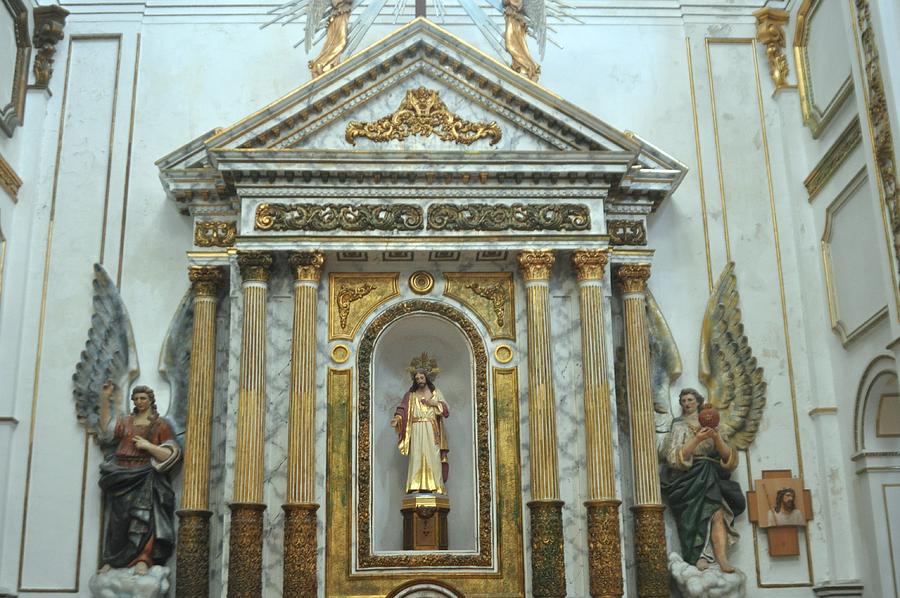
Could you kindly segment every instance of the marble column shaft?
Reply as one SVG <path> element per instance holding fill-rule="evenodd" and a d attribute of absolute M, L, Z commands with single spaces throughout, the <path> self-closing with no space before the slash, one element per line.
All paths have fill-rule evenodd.
<path fill-rule="evenodd" d="M 656 445 L 649 363 L 650 359 L 646 315 L 646 283 L 650 276 L 650 264 L 626 264 L 618 267 L 617 274 L 622 283 L 625 327 L 626 381 L 632 450 L 634 514 L 634 531 L 638 589 L 638 595 L 642 598 L 669 597 L 667 565 L 667 554 Z"/>
<path fill-rule="evenodd" d="M 616 495 L 610 400 L 602 282 L 608 258 L 606 250 L 574 251 L 572 258 L 579 284 L 582 348 L 587 474 L 587 507 L 590 593 L 595 598 L 621 596 L 623 592 L 619 519 L 619 501 Z"/>
<path fill-rule="evenodd" d="M 285 596 L 314 596 L 317 590 L 316 565 L 317 555 L 316 512 L 319 506 L 315 501 L 315 463 L 316 335 L 316 323 L 317 291 L 325 258 L 322 252 L 296 252 L 289 257 L 294 276 L 294 311 L 291 360 L 291 388 L 288 429 L 288 447 L 286 503 L 282 507 L 285 512 L 284 529 L 284 582 L 283 592 Z"/>
<path fill-rule="evenodd" d="M 242 278 L 243 308 L 236 446 L 235 453 L 230 544 L 228 587 L 228 598 L 260 597 L 262 592 L 262 541 L 264 504 L 263 499 L 266 398 L 265 373 L 267 284 L 272 261 L 272 254 L 261 252 L 242 252 L 237 256 Z"/>
<path fill-rule="evenodd" d="M 528 392 L 531 457 L 530 461 L 532 501 L 528 503 L 531 516 L 532 588 L 535 598 L 566 596 L 566 588 L 562 518 L 562 504 L 559 491 L 555 400 L 552 368 L 549 299 L 549 277 L 555 258 L 551 251 L 521 251 L 518 257 L 526 287 L 528 354 Z"/>
<path fill-rule="evenodd" d="M 188 412 L 186 428 L 181 508 L 178 512 L 180 522 L 177 540 L 176 559 L 176 596 L 181 597 L 204 597 L 209 595 L 209 560 L 210 556 L 209 535 L 209 472 L 215 377 L 215 333 L 218 286 L 226 278 L 222 267 L 192 266 L 188 272 L 193 291 L 193 327 L 188 389 Z"/>

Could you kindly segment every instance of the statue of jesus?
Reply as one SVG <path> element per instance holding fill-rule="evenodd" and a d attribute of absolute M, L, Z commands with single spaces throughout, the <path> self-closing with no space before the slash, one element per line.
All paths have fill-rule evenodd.
<path fill-rule="evenodd" d="M 441 392 L 434 386 L 433 379 L 439 371 L 434 360 L 429 360 L 426 353 L 419 358 L 414 359 L 409 369 L 413 384 L 405 394 L 390 423 L 398 435 L 398 447 L 401 453 L 408 456 L 408 472 L 405 491 L 409 493 L 423 493 L 446 494 L 445 484 L 449 476 L 448 449 L 443 419 L 449 417 L 449 408 Z"/>

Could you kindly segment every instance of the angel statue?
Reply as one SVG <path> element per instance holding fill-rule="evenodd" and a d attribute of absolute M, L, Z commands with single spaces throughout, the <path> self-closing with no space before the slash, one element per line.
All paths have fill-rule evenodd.
<path fill-rule="evenodd" d="M 512 59 L 511 69 L 534 81 L 538 80 L 540 73 L 540 67 L 533 59 L 528 48 L 526 37 L 529 20 L 534 21 L 536 16 L 530 8 L 537 7 L 543 8 L 543 2 L 537 2 L 533 0 L 503 0 L 505 23 L 504 41 L 506 49 Z M 541 19 L 545 19 L 543 11 L 539 11 Z M 543 55 L 543 44 L 540 51 Z"/>
<path fill-rule="evenodd" d="M 704 596 L 708 588 L 703 584 L 687 583 L 690 577 L 725 576 L 724 580 L 715 580 L 720 589 L 724 586 L 733 587 L 733 592 L 721 595 L 740 595 L 746 577 L 728 562 L 727 547 L 739 539 L 733 521 L 747 508 L 740 486 L 730 478 L 738 463 L 738 451 L 748 448 L 755 438 L 766 401 L 766 382 L 743 330 L 734 264 L 728 263 L 708 301 L 701 331 L 699 377 L 708 390 L 708 400 L 697 389 L 685 388 L 679 392 L 681 415 L 672 421 L 660 450 L 662 462 L 661 483 L 662 492 L 675 521 L 682 553 L 670 555 L 670 571 L 685 597 Z M 651 357 L 651 370 L 662 370 L 651 375 L 666 389 L 680 371 L 680 359 L 673 359 L 675 349 L 663 348 L 674 342 L 656 338 L 658 358 Z M 666 326 L 657 326 L 660 331 L 667 332 Z"/>
<path fill-rule="evenodd" d="M 193 311 L 190 291 L 183 299 L 167 336 L 161 358 L 160 373 L 171 384 L 172 394 L 166 419 L 157 410 L 156 393 L 146 385 L 131 387 L 129 412 L 122 411 L 122 389 L 128 389 L 139 375 L 134 339 L 128 314 L 115 286 L 101 265 L 94 264 L 93 313 L 87 342 L 73 376 L 73 392 L 79 421 L 98 442 L 106 457 L 100 468 L 99 485 L 106 500 L 101 570 L 89 582 L 94 596 L 130 595 L 130 589 L 142 588 L 141 595 L 164 596 L 168 590 L 168 569 L 164 565 L 173 552 L 175 541 L 175 496 L 170 478 L 182 455 L 178 439 L 184 429 Z M 149 582 L 155 593 L 146 594 Z"/>

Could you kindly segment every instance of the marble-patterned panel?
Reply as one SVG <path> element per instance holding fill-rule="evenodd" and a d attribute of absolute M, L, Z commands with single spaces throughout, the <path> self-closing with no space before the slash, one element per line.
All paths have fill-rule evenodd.
<path fill-rule="evenodd" d="M 239 371 L 243 309 L 240 274 L 235 261 L 231 265 L 229 294 L 230 308 L 230 316 L 227 360 L 229 364 L 227 375 L 227 393 L 223 412 L 224 425 L 215 426 L 224 431 L 223 451 L 224 455 L 224 486 L 222 492 L 222 511 L 224 522 L 219 559 L 221 570 L 221 589 L 227 588 L 228 579 L 228 568 L 230 533 L 230 514 L 228 506 L 233 495 L 235 448 L 239 387 Z"/>
<path fill-rule="evenodd" d="M 583 393 L 579 304 L 578 288 L 566 253 L 557 256 L 557 264 L 551 283 L 550 294 L 552 355 L 556 408 L 560 489 L 560 497 L 565 503 L 563 510 L 567 592 L 573 596 L 588 596 L 586 519 L 584 506 L 586 479 Z"/>
<path fill-rule="evenodd" d="M 218 596 L 224 593 L 222 573 L 224 568 L 223 553 L 225 514 L 227 510 L 225 478 L 226 474 L 225 460 L 226 456 L 226 429 L 229 383 L 232 371 L 236 371 L 239 363 L 233 359 L 229 350 L 231 339 L 231 313 L 232 299 L 227 296 L 220 301 L 217 313 L 216 332 L 216 372 L 211 437 L 209 510 L 212 514 L 210 522 L 210 595 Z"/>

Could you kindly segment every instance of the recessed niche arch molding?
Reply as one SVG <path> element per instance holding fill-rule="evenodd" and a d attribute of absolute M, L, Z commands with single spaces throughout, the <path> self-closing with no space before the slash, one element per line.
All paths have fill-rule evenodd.
<path fill-rule="evenodd" d="M 462 310 L 447 303 L 423 299 L 401 301 L 388 305 L 369 322 L 360 339 L 357 354 L 356 466 L 357 482 L 356 566 L 360 570 L 379 568 L 443 567 L 492 568 L 496 566 L 496 538 L 495 489 L 492 452 L 493 443 L 489 395 L 488 358 L 485 332 Z M 397 452 L 395 434 L 388 424 L 391 414 L 410 384 L 406 368 L 411 358 L 427 351 L 430 343 L 442 371 L 436 382 L 447 398 L 451 413 L 446 423 L 451 444 L 449 493 L 451 501 L 451 519 L 457 516 L 459 521 L 450 521 L 450 550 L 440 552 L 402 551 L 401 536 L 387 537 L 389 526 L 376 518 L 395 515 L 397 529 L 401 528 L 399 500 L 394 500 L 396 513 L 386 512 L 386 502 L 401 496 L 406 473 L 405 460 Z"/>

